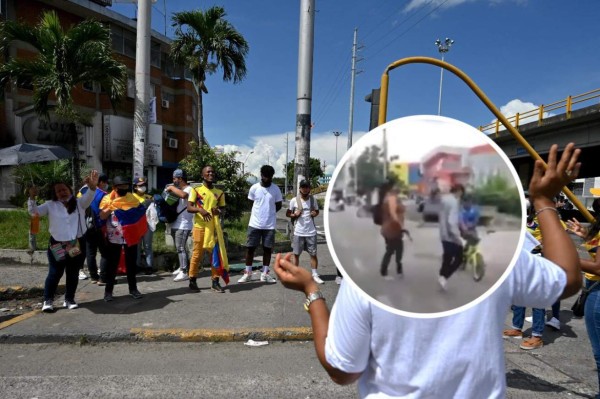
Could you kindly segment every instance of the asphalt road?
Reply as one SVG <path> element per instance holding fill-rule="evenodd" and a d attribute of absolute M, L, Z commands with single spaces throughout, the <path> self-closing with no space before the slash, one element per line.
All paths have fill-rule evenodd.
<path fill-rule="evenodd" d="M 379 269 L 381 260 L 385 251 L 385 245 L 379 231 L 379 226 L 374 225 L 370 217 L 357 217 L 357 207 L 347 207 L 343 212 L 329 212 L 329 228 L 331 232 L 331 248 L 350 278 L 369 295 L 384 304 L 403 311 L 415 313 L 432 313 L 448 311 L 467 304 L 484 294 L 496 283 L 506 270 L 517 249 L 520 231 L 516 229 L 498 231 L 488 234 L 485 229 L 479 229 L 480 247 L 486 263 L 486 274 L 481 281 L 475 283 L 469 270 L 458 271 L 449 279 L 447 291 L 440 290 L 438 280 L 442 251 L 437 223 L 422 224 L 418 221 L 414 203 L 407 203 L 409 209 L 406 226 L 413 238 L 412 242 L 405 237 L 403 262 L 404 268 L 403 279 L 396 275 L 395 258 L 390 263 L 387 278 L 381 277 Z"/>
<path fill-rule="evenodd" d="M 288 398 L 345 398 L 356 397 L 356 385 L 341 387 L 331 382 L 317 360 L 312 342 L 271 343 L 260 347 L 249 347 L 240 342 L 215 344 L 209 343 L 118 343 L 95 345 L 40 344 L 18 345 L 3 345 L 0 354 L 0 390 L 2 399 L 33 398 L 120 398 Z"/>

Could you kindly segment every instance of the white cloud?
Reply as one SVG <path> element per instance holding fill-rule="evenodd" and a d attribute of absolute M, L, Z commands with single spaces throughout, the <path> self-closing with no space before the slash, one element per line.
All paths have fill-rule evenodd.
<path fill-rule="evenodd" d="M 528 123 L 537 121 L 539 116 L 539 106 L 531 102 L 525 102 L 519 99 L 513 99 L 506 104 L 500 107 L 500 111 L 509 121 L 514 127 L 516 119 L 515 117 L 518 112 L 519 115 L 519 127 L 527 123 Z M 543 119 L 554 115 L 553 113 L 543 112 Z M 491 127 L 484 132 L 489 133 L 495 133 L 495 127 Z M 499 130 L 505 130 L 504 126 L 501 123 Z M 496 118 L 489 123 L 494 124 L 496 123 Z"/>
<path fill-rule="evenodd" d="M 404 12 L 409 12 L 415 9 L 423 7 L 427 7 L 434 8 L 440 6 L 444 8 L 449 8 L 461 5 L 462 4 L 471 2 L 480 1 L 480 0 L 416 0 L 411 0 L 408 5 L 404 8 Z M 521 5 L 527 3 L 527 0 L 488 0 L 490 5 L 495 6 L 501 3 L 506 2 L 512 2 Z"/>
<path fill-rule="evenodd" d="M 260 166 L 267 164 L 271 164 L 274 168 L 276 177 L 283 177 L 286 158 L 286 134 L 289 139 L 288 152 L 288 162 L 294 159 L 295 155 L 295 132 L 285 132 L 271 135 L 264 135 L 251 137 L 252 144 L 240 146 L 233 144 L 216 145 L 216 147 L 222 147 L 225 152 L 240 151 L 236 158 L 240 163 L 245 161 L 245 171 L 259 177 Z M 334 172 L 336 159 L 336 137 L 330 132 L 311 132 L 310 155 L 311 157 L 320 159 L 322 163 L 325 162 L 325 173 L 330 174 Z M 337 148 L 337 158 L 339 162 L 346 151 L 348 138 L 346 131 L 338 137 Z M 355 142 L 363 136 L 366 132 L 353 132 L 353 142 Z"/>

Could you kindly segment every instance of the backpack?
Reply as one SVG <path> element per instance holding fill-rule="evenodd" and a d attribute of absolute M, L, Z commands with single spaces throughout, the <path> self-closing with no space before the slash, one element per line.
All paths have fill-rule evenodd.
<path fill-rule="evenodd" d="M 316 202 L 313 196 L 314 195 L 309 195 L 309 210 L 311 211 L 319 208 L 317 207 L 319 206 L 315 206 L 315 202 Z M 296 206 L 298 209 L 302 209 L 301 207 L 302 203 L 300 194 L 296 198 Z M 297 218 L 292 220 L 292 228 L 294 227 L 298 219 Z M 314 223 L 314 218 L 312 218 L 313 220 L 313 225 Z M 316 229 L 316 224 L 315 227 Z"/>
<path fill-rule="evenodd" d="M 163 196 L 160 194 L 155 194 L 153 198 L 157 213 L 159 221 L 165 223 L 173 223 L 178 217 L 185 209 L 177 213 L 177 209 L 179 202 L 178 201 L 171 205 L 167 203 Z"/>
<path fill-rule="evenodd" d="M 371 209 L 374 224 L 378 225 L 382 225 L 383 220 L 383 216 L 382 203 L 378 203 L 378 204 L 372 206 Z"/>

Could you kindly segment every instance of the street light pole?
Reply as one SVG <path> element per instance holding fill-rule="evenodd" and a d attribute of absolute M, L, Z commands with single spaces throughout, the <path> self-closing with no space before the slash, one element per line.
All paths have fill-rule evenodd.
<path fill-rule="evenodd" d="M 254 151 L 250 151 L 247 155 L 243 163 L 242 164 L 242 175 L 245 175 L 245 164 L 251 154 L 253 154 Z"/>
<path fill-rule="evenodd" d="M 338 145 L 338 137 L 343 133 L 340 131 L 333 131 L 334 136 L 336 137 L 335 156 L 335 165 L 337 168 L 338 158 L 338 151 L 337 153 Z"/>
<path fill-rule="evenodd" d="M 451 46 L 454 44 L 454 40 L 450 39 L 451 38 L 446 38 L 443 42 L 439 39 L 435 40 L 435 44 L 438 48 L 439 53 L 441 54 L 441 59 L 443 63 L 444 60 L 444 55 L 449 51 Z M 441 106 L 442 92 L 443 76 L 443 72 L 444 68 L 441 68 L 440 75 L 439 97 L 438 108 L 438 115 L 441 115 Z"/>

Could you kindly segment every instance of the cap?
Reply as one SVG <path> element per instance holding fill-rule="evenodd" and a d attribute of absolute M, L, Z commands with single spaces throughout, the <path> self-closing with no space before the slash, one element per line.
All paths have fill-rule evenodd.
<path fill-rule="evenodd" d="M 98 181 L 101 182 L 108 182 L 108 176 L 105 174 L 103 173 L 99 175 Z"/>
<path fill-rule="evenodd" d="M 186 173 L 181 169 L 176 169 L 173 173 L 173 178 L 186 178 Z"/>
<path fill-rule="evenodd" d="M 145 185 L 147 183 L 147 179 L 144 177 L 138 177 L 134 179 L 133 182 L 134 185 Z"/>
<path fill-rule="evenodd" d="M 302 180 L 299 185 L 299 187 L 309 187 L 311 186 L 309 181 L 307 180 Z"/>
<path fill-rule="evenodd" d="M 117 176 L 113 178 L 113 186 L 121 185 L 125 185 L 129 186 L 130 185 L 130 181 L 120 176 Z"/>

